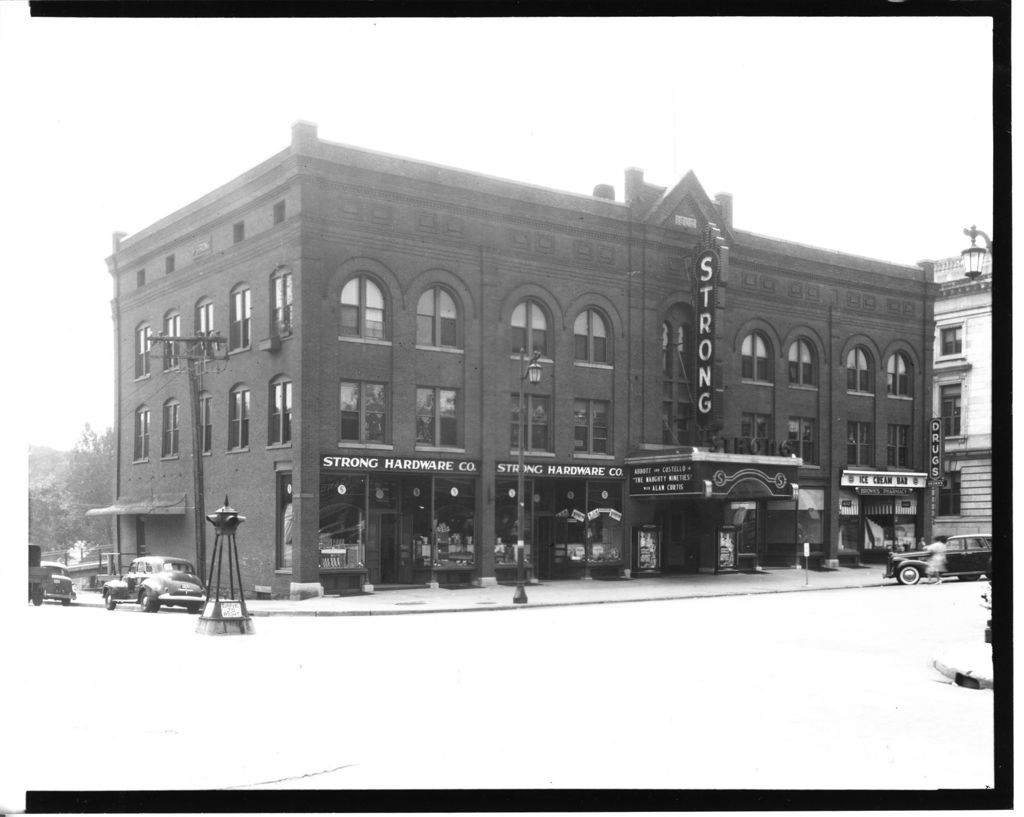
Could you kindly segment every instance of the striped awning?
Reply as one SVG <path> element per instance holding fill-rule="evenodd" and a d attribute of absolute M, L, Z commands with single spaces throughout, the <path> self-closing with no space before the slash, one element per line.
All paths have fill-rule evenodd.
<path fill-rule="evenodd" d="M 118 498 L 116 502 L 109 506 L 91 509 L 85 512 L 85 516 L 124 515 L 184 515 L 186 511 L 186 493 L 181 493 L 163 494 L 152 494 L 146 497 L 140 496 Z"/>

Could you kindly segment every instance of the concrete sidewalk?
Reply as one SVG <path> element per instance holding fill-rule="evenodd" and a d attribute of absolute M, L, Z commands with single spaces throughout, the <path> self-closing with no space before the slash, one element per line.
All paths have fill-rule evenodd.
<path fill-rule="evenodd" d="M 246 606 L 251 617 L 279 615 L 302 616 L 386 615 L 506 609 L 529 609 L 541 607 L 645 601 L 787 592 L 805 592 L 831 589 L 873 587 L 897 583 L 883 578 L 883 565 L 859 568 L 842 568 L 832 571 L 807 571 L 788 568 L 774 568 L 753 573 L 691 574 L 663 577 L 637 577 L 627 580 L 584 580 L 550 581 L 526 585 L 528 604 L 513 604 L 514 585 L 430 589 L 426 586 L 382 590 L 372 593 L 342 596 L 325 596 L 300 600 L 264 600 L 246 597 Z M 77 604 L 102 604 L 100 593 L 93 591 L 80 591 Z"/>

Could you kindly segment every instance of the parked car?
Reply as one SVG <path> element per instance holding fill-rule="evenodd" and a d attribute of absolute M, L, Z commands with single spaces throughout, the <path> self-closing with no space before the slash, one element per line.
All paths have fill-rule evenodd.
<path fill-rule="evenodd" d="M 62 563 L 49 561 L 40 561 L 42 591 L 44 599 L 60 600 L 63 606 L 69 606 L 77 596 L 72 580 L 66 566 Z"/>
<path fill-rule="evenodd" d="M 963 581 L 974 581 L 984 575 L 991 579 L 991 534 L 950 535 L 946 543 L 946 569 L 941 573 L 943 577 L 954 576 Z M 931 554 L 926 550 L 889 554 L 884 577 L 895 578 L 900 584 L 909 585 L 917 584 L 927 573 L 928 564 Z"/>
<path fill-rule="evenodd" d="M 200 613 L 205 603 L 205 589 L 191 562 L 176 557 L 142 556 L 132 561 L 127 572 L 119 578 L 107 581 L 103 586 L 102 592 L 105 605 L 108 610 L 114 610 L 118 604 L 127 602 L 139 604 L 145 612 L 155 613 L 163 606 L 183 606 L 193 613 Z"/>

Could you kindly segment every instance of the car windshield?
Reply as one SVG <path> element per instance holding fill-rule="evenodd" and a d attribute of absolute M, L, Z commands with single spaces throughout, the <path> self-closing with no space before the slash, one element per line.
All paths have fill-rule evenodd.
<path fill-rule="evenodd" d="M 166 572 L 181 572 L 192 573 L 194 572 L 191 564 L 183 562 L 179 562 L 165 562 L 162 569 Z"/>

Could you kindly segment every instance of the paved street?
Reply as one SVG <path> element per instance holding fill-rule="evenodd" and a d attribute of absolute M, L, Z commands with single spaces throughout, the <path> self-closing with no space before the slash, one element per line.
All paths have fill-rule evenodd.
<path fill-rule="evenodd" d="M 348 788 L 446 788 L 895 789 L 980 788 L 992 785 L 992 691 L 954 687 L 932 667 L 932 659 L 948 645 L 981 640 L 987 613 L 979 604 L 983 584 L 953 582 L 941 586 L 875 587 L 611 604 L 419 615 L 324 617 L 264 616 L 254 618 L 256 633 L 247 637 L 196 636 L 196 617 L 174 609 L 150 616 L 128 606 L 111 613 L 96 607 L 25 606 L 17 614 L 21 651 L 35 644 L 30 672 L 15 680 L 24 699 L 46 704 L 17 722 L 18 777 L 27 789 Z"/>

